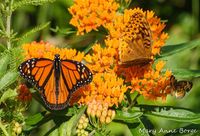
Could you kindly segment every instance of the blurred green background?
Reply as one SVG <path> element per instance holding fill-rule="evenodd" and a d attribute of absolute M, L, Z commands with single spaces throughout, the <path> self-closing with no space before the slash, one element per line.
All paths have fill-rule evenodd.
<path fill-rule="evenodd" d="M 41 40 L 48 41 L 56 45 L 64 47 L 70 47 L 82 49 L 86 46 L 93 42 L 97 39 L 101 39 L 103 37 L 94 33 L 87 34 L 84 36 L 76 36 L 75 28 L 68 23 L 71 17 L 67 9 L 73 2 L 70 0 L 58 0 L 53 3 L 46 4 L 42 6 L 30 6 L 21 8 L 16 11 L 13 16 L 12 25 L 15 31 L 19 33 L 23 33 L 29 30 L 35 26 L 51 21 L 51 23 L 48 27 L 41 31 L 37 33 L 32 35 L 23 42 L 39 41 Z M 166 44 L 169 45 L 177 44 L 195 39 L 200 38 L 200 23 L 199 12 L 200 14 L 199 5 L 199 0 L 133 0 L 130 5 L 130 8 L 140 7 L 146 10 L 154 10 L 157 16 L 161 18 L 162 21 L 166 22 L 167 25 L 165 31 L 169 33 L 169 39 Z M 166 103 L 156 101 L 154 102 L 144 101 L 142 97 L 140 98 L 140 102 L 145 104 L 164 105 L 168 105 L 189 108 L 196 112 L 200 112 L 200 79 L 198 78 L 187 79 L 192 80 L 193 84 L 192 90 L 182 99 L 176 99 L 170 96 L 167 97 Z M 170 69 L 173 68 L 200 69 L 200 47 L 185 51 L 184 52 L 167 57 L 164 58 L 167 62 L 166 68 Z M 166 120 L 159 118 L 150 118 L 150 120 L 155 127 L 157 129 L 161 128 L 170 129 L 186 126 L 187 124 L 180 123 Z M 41 108 L 36 101 L 33 100 L 28 113 L 32 115 L 38 112 Z M 39 130 L 37 130 L 41 135 L 47 131 L 51 123 L 47 123 Z M 190 127 L 195 127 L 200 128 L 197 124 Z M 182 80 L 183 79 L 177 76 L 178 80 Z M 153 126 L 149 125 L 150 126 L 146 126 L 150 128 Z"/>

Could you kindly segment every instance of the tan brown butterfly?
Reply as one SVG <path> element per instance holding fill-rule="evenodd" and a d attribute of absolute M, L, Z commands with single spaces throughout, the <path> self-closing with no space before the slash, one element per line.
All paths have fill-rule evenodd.
<path fill-rule="evenodd" d="M 126 67 L 134 65 L 142 65 L 147 64 L 152 61 L 151 57 L 152 53 L 151 45 L 152 43 L 152 39 L 150 27 L 143 12 L 135 12 L 130 18 L 123 32 L 122 33 L 122 41 L 119 47 L 119 65 L 123 67 Z"/>
<path fill-rule="evenodd" d="M 193 85 L 192 82 L 183 80 L 179 81 L 177 81 L 173 75 L 170 77 L 171 91 L 171 95 L 176 97 L 177 98 L 183 98 L 185 96 L 186 92 L 189 92 L 192 88 Z"/>

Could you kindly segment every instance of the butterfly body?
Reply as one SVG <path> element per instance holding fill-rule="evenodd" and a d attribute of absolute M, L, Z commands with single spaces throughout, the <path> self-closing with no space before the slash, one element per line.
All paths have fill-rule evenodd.
<path fill-rule="evenodd" d="M 181 81 L 177 81 L 173 75 L 172 75 L 170 79 L 171 89 L 172 87 L 171 92 L 172 96 L 175 96 L 177 98 L 183 98 L 187 92 L 189 92 L 191 89 L 193 84 L 191 83 L 193 82 L 183 80 Z"/>
<path fill-rule="evenodd" d="M 80 87 L 91 82 L 92 80 L 92 74 L 88 68 L 83 64 L 80 62 L 72 60 L 65 59 L 65 60 L 60 59 L 60 55 L 56 54 L 53 60 L 45 58 L 36 58 L 30 59 L 24 62 L 19 66 L 19 70 L 22 77 L 23 77 L 31 83 L 36 86 L 36 87 L 40 92 L 43 100 L 49 109 L 53 110 L 61 110 L 67 107 L 72 93 L 78 89 Z"/>

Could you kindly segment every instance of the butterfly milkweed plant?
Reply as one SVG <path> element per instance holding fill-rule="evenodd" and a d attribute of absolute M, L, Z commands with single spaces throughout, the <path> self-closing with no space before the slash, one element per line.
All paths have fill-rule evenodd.
<path fill-rule="evenodd" d="M 188 18 L 181 29 L 176 26 L 181 26 L 175 21 L 181 12 L 161 4 L 166 1 L 128 0 L 34 0 L 0 0 L 0 136 L 24 136 L 28 135 L 49 136 L 139 136 L 200 135 L 200 129 L 199 84 L 198 79 L 200 75 L 199 64 L 199 49 L 200 41 L 197 36 L 191 40 L 185 36 L 184 41 L 177 40 L 184 37 L 178 32 L 188 27 L 193 33 L 198 30 L 197 24 L 188 26 L 195 20 Z M 193 15 L 199 11 L 196 7 Z M 170 15 L 175 18 L 167 20 Z M 184 21 L 183 15 L 179 20 Z M 198 21 L 199 15 L 196 15 Z"/>

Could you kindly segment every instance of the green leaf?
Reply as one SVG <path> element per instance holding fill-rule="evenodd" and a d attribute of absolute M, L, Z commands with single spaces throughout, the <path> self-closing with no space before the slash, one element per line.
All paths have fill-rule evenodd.
<path fill-rule="evenodd" d="M 80 109 L 77 114 L 76 113 L 73 117 L 72 116 L 70 120 L 64 123 L 60 126 L 59 131 L 60 136 L 70 136 L 74 133 L 72 133 L 74 129 L 75 129 L 78 122 L 78 121 L 84 113 L 86 109 L 85 105 L 84 107 L 80 108 Z"/>
<path fill-rule="evenodd" d="M 4 92 L 0 99 L 0 105 L 3 101 L 4 103 L 7 99 L 17 96 L 16 88 L 15 90 L 9 89 L 8 90 Z"/>
<path fill-rule="evenodd" d="M 157 57 L 160 58 L 168 56 L 181 52 L 181 51 L 191 49 L 195 47 L 200 46 L 200 39 L 196 39 L 198 40 L 194 40 L 189 42 L 173 45 L 168 45 L 161 48 L 161 55 Z"/>
<path fill-rule="evenodd" d="M 134 122 L 135 120 L 136 119 L 143 115 L 143 113 L 139 111 L 133 111 L 135 112 L 129 111 L 130 112 L 126 111 L 128 112 L 117 110 L 116 113 L 115 120 L 119 120 L 127 122 Z"/>
<path fill-rule="evenodd" d="M 48 23 L 42 24 L 40 25 L 35 27 L 24 34 L 19 38 L 15 39 L 16 40 L 20 42 L 24 40 L 26 38 L 34 33 L 35 33 L 42 30 L 43 29 L 47 27 L 50 23 L 51 22 L 46 22 Z"/>
<path fill-rule="evenodd" d="M 59 128 L 55 129 L 54 131 L 50 133 L 50 136 L 54 136 L 54 134 L 58 134 L 59 132 L 59 136 L 69 136 L 73 135 L 73 132 L 76 127 L 76 125 L 78 122 L 78 121 L 85 111 L 86 107 L 85 106 L 81 108 L 80 108 L 78 112 L 78 113 L 71 117 L 68 121 L 61 124 Z"/>
<path fill-rule="evenodd" d="M 170 120 L 181 122 L 186 122 L 200 124 L 200 115 L 199 113 L 195 113 L 187 109 L 174 107 L 170 106 L 161 106 L 145 105 L 137 105 L 139 106 L 135 107 L 132 108 L 133 112 L 136 111 L 141 111 L 143 112 L 145 116 L 152 116 L 156 117 L 163 118 Z"/>
<path fill-rule="evenodd" d="M 10 85 L 16 81 L 16 80 L 19 75 L 17 72 L 13 71 L 10 71 L 6 73 L 0 80 L 0 91 L 6 87 Z"/>
<path fill-rule="evenodd" d="M 1 12 L 0 13 L 0 29 L 4 31 L 5 31 L 5 29 L 3 21 L 3 16 Z M 3 7 L 1 6 L 0 5 L 0 10 L 3 10 L 1 8 Z"/>
<path fill-rule="evenodd" d="M 1 56 L 0 63 L 0 78 L 6 73 L 9 62 L 9 55 L 4 55 L 6 56 Z"/>
<path fill-rule="evenodd" d="M 28 117 L 25 121 L 26 125 L 35 125 L 41 121 L 45 116 L 46 115 L 46 111 L 42 111 L 44 112 L 38 113 L 36 114 Z"/>
<path fill-rule="evenodd" d="M 2 52 L 6 49 L 4 45 L 2 44 L 0 44 L 0 52 Z"/>
<path fill-rule="evenodd" d="M 51 2 L 51 3 L 57 0 L 23 0 L 19 1 L 14 2 L 14 5 L 13 3 L 12 9 L 13 11 L 17 9 L 18 8 L 23 7 L 21 6 L 33 5 L 37 6 L 42 5 L 46 3 Z"/>
<path fill-rule="evenodd" d="M 23 130 L 26 131 L 30 131 L 38 127 L 47 122 L 51 119 L 52 119 L 51 115 L 50 114 L 46 114 L 46 111 L 43 111 L 43 112 L 35 114 L 36 115 L 29 116 L 29 117 L 25 119 L 25 125 L 23 126 Z"/>
<path fill-rule="evenodd" d="M 114 122 L 109 123 L 106 128 L 108 132 L 109 131 L 110 131 L 110 135 L 115 136 L 119 135 L 126 136 L 133 136 L 133 135 L 127 125 L 127 124 L 120 123 L 116 122 L 112 121 Z"/>
<path fill-rule="evenodd" d="M 133 136 L 141 136 L 139 135 L 144 136 L 149 136 L 149 133 L 148 133 L 146 128 L 145 127 L 142 121 L 138 118 L 139 119 L 136 119 L 133 123 L 129 124 L 128 125 L 128 126 Z"/>
<path fill-rule="evenodd" d="M 175 74 L 175 77 L 186 78 L 196 77 L 200 77 L 200 70 L 196 70 L 182 69 L 171 69 L 173 73 L 174 76 Z"/>
<path fill-rule="evenodd" d="M 73 31 L 72 28 L 59 28 L 57 25 L 56 28 L 50 28 L 50 30 L 56 33 L 58 33 L 68 35 L 76 33 L 76 31 Z"/>

